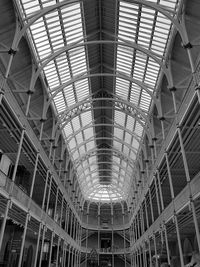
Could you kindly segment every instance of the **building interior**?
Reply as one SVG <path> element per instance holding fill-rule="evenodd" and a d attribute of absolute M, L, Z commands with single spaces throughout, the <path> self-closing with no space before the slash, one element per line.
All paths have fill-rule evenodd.
<path fill-rule="evenodd" d="M 200 0 L 0 0 L 0 267 L 167 267 L 200 266 L 200 260 L 192 260 L 200 256 L 200 44 Z"/>

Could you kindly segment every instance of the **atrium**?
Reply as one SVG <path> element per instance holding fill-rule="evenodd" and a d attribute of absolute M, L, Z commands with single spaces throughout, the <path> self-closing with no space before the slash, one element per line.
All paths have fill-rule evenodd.
<path fill-rule="evenodd" d="M 0 0 L 0 267 L 168 267 L 200 266 L 200 141 L 200 0 Z"/>

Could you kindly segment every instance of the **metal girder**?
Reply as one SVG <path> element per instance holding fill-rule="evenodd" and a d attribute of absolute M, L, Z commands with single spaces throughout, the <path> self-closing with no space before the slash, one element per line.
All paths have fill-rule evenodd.
<path fill-rule="evenodd" d="M 61 8 L 65 6 L 70 5 L 74 3 L 78 3 L 88 1 L 86 0 L 81 0 L 83 1 L 77 0 L 69 0 L 66 2 L 61 2 L 51 6 L 52 7 L 47 7 L 37 12 L 35 12 L 35 14 L 30 17 L 26 18 L 28 22 L 24 25 L 20 31 L 15 37 L 12 47 L 13 50 L 16 50 L 21 39 L 29 28 L 32 25 L 39 19 L 49 13 L 55 10 L 56 9 Z M 188 37 L 186 33 L 184 25 L 176 18 L 175 18 L 167 11 L 159 5 L 148 1 L 142 0 L 129 0 L 128 2 L 146 6 L 154 10 L 159 12 L 169 19 L 174 26 L 175 26 L 181 37 L 184 45 L 185 44 L 186 45 L 189 41 L 188 42 Z"/>
<path fill-rule="evenodd" d="M 97 98 L 92 100 L 88 100 L 87 103 L 79 104 L 81 105 L 71 109 L 70 111 L 62 121 L 57 122 L 55 129 L 59 128 L 60 132 L 58 131 L 57 130 L 57 135 L 55 139 L 57 140 L 61 132 L 67 124 L 71 121 L 76 117 L 85 112 L 86 112 L 97 109 L 102 109 L 102 106 L 94 107 L 91 104 L 91 102 L 104 101 L 116 102 L 117 104 L 115 107 L 107 106 L 106 109 L 112 109 L 117 110 L 130 116 L 138 121 L 139 124 L 143 127 L 149 138 L 149 142 L 152 138 L 150 131 L 149 132 L 150 126 L 150 121 L 149 121 L 146 116 L 147 121 L 143 122 L 141 120 L 143 117 L 135 111 L 134 107 L 130 106 L 131 105 L 126 105 L 123 100 L 121 101 L 117 101 L 107 98 Z M 147 126 L 144 124 L 147 123 Z M 54 135 L 55 137 L 55 132 Z"/>
<path fill-rule="evenodd" d="M 92 166 L 96 166 L 94 165 L 98 166 L 100 164 L 104 164 L 113 165 L 117 166 L 122 169 L 127 173 L 128 173 L 131 178 L 131 176 L 132 174 L 125 170 L 127 169 L 125 168 L 115 161 L 110 162 L 106 161 L 102 161 L 94 162 L 94 161 L 90 164 L 86 164 L 88 165 L 84 167 L 84 170 L 86 170 L 90 168 Z M 108 169 L 97 169 L 100 171 L 104 170 L 108 171 Z M 76 173 L 79 174 L 81 177 L 81 174 L 80 173 Z M 109 171 L 111 170 L 113 169 L 109 169 Z M 78 167 L 81 165 L 77 166 Z"/>
<path fill-rule="evenodd" d="M 100 178 L 110 178 L 110 176 L 99 176 L 99 174 L 97 174 L 93 179 L 97 178 L 98 177 L 97 181 L 93 182 L 94 183 L 90 182 L 93 184 L 89 187 L 88 185 L 88 181 L 87 183 L 85 179 L 84 182 L 80 183 L 79 184 L 81 188 L 82 186 L 82 188 L 86 186 L 87 186 L 87 190 L 89 190 L 90 187 L 91 189 L 94 185 L 98 185 L 100 184 L 99 179 Z M 104 187 L 112 185 L 119 186 L 119 181 L 115 180 L 112 180 L 112 182 L 109 182 L 105 183 L 107 182 L 102 183 L 102 186 L 106 186 Z M 129 184 L 131 183 L 127 183 L 127 186 L 131 185 Z M 84 178 L 86 178 L 90 175 L 88 175 Z"/>
<path fill-rule="evenodd" d="M 123 166 L 118 163 L 114 161 L 111 162 L 103 161 L 98 162 L 100 161 L 96 162 L 92 162 L 89 166 L 88 164 L 87 167 L 84 167 L 84 171 L 88 170 L 91 166 L 95 166 L 96 165 L 97 167 L 98 168 L 92 171 L 90 171 L 90 174 L 94 173 L 98 171 L 111 171 L 117 173 L 119 176 L 119 172 L 116 172 L 112 167 L 108 169 L 104 168 L 102 169 L 97 166 L 100 164 L 106 164 L 116 166 L 125 171 L 126 175 L 127 173 L 130 178 L 132 177 L 132 174 L 126 170 L 127 169 L 123 167 Z M 82 174 L 77 172 L 77 175 L 78 173 L 79 177 L 81 177 L 83 173 Z M 121 173 L 120 176 L 122 176 Z M 85 175 L 84 177 L 86 177 Z"/>
<path fill-rule="evenodd" d="M 170 71 L 163 63 L 157 55 L 149 50 L 135 43 L 124 41 L 103 40 L 97 40 L 93 41 L 86 41 L 82 43 L 78 43 L 72 44 L 65 46 L 59 50 L 49 56 L 40 66 L 36 71 L 34 75 L 32 76 L 29 89 L 30 91 L 34 91 L 34 87 L 37 80 L 39 76 L 43 70 L 45 66 L 57 57 L 59 56 L 63 53 L 65 53 L 71 50 L 79 47 L 92 45 L 107 44 L 114 45 L 114 44 L 127 47 L 129 48 L 133 48 L 147 55 L 155 61 L 161 68 L 165 74 L 167 78 L 169 87 L 173 87 L 173 82 Z"/>
<path fill-rule="evenodd" d="M 102 188 L 106 187 L 104 188 L 109 188 L 109 187 L 113 189 L 114 191 L 118 192 L 119 191 L 121 196 L 123 194 L 125 193 L 120 190 L 118 189 L 120 188 L 116 187 L 116 183 L 115 185 L 113 184 L 105 185 L 107 184 L 100 185 L 99 182 L 95 182 L 91 188 L 87 188 L 87 192 L 89 193 L 94 190 L 94 186 L 97 186 L 95 185 L 102 187 Z M 96 187 L 96 190 L 98 190 L 98 187 Z"/>
<path fill-rule="evenodd" d="M 121 159 L 127 162 L 131 162 L 132 166 L 133 165 L 136 163 L 130 159 L 131 158 L 127 156 L 122 152 L 116 149 L 112 148 L 108 149 L 109 148 L 105 149 L 101 149 L 95 148 L 96 149 L 92 149 L 88 151 L 87 152 L 87 153 L 82 155 L 79 159 L 75 160 L 74 163 L 75 165 L 78 164 L 83 161 L 86 160 L 92 156 L 97 154 L 97 156 L 99 152 L 100 154 L 102 150 L 103 152 L 103 154 L 106 150 L 109 154 L 110 152 L 112 153 Z"/>
<path fill-rule="evenodd" d="M 119 142 L 119 143 L 124 145 L 128 147 L 130 151 L 131 150 L 136 156 L 137 154 L 137 150 L 136 152 L 135 148 L 131 147 L 130 146 L 129 144 L 125 142 L 118 138 L 114 137 L 92 137 L 88 139 L 79 144 L 78 146 L 73 149 L 70 150 L 72 156 L 74 154 L 76 150 L 80 149 L 80 147 L 92 141 L 103 140 L 113 140 Z"/>
<path fill-rule="evenodd" d="M 110 156 L 110 154 L 108 154 L 101 152 L 103 153 L 99 153 L 91 154 L 90 157 L 85 158 L 84 156 L 84 160 L 77 161 L 79 162 L 75 164 L 74 163 L 74 167 L 78 168 L 79 166 L 83 164 L 84 161 L 88 161 L 86 160 L 93 158 L 91 157 L 106 156 Z M 129 160 L 125 160 L 121 157 L 117 157 L 121 160 L 119 161 L 123 161 L 125 162 L 130 166 L 133 168 L 135 167 L 130 160 L 128 161 Z"/>
<path fill-rule="evenodd" d="M 114 123 L 97 123 L 95 124 L 93 120 L 92 122 L 91 122 L 73 133 L 74 134 L 69 135 L 66 139 L 66 140 L 68 144 L 72 139 L 73 138 L 81 132 L 87 129 L 94 127 L 102 126 L 106 126 L 120 129 L 130 134 L 134 139 L 138 141 L 138 143 L 139 145 L 141 140 L 140 137 L 138 135 L 131 131 L 121 125 L 117 124 L 113 122 Z"/>
<path fill-rule="evenodd" d="M 52 90 L 51 89 L 51 93 L 54 92 L 49 98 L 48 101 L 49 102 L 45 104 L 45 110 L 43 114 L 44 117 L 50 104 L 57 94 L 63 90 L 66 87 L 78 81 L 89 78 L 98 77 L 113 77 L 123 79 L 136 84 L 139 86 L 149 94 L 152 98 L 157 108 L 159 114 L 161 117 L 161 107 L 160 102 L 152 92 L 152 91 L 147 88 L 150 88 L 150 85 L 147 84 L 131 77 L 119 71 L 115 73 L 94 73 L 92 74 L 87 72 L 81 73 L 67 82 L 58 86 Z M 152 88 L 151 88 L 152 90 L 154 89 Z"/>

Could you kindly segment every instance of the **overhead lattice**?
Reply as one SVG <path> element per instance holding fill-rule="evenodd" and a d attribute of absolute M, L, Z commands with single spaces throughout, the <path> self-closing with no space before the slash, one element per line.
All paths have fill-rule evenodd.
<path fill-rule="evenodd" d="M 151 105 L 152 99 L 150 94 L 156 91 L 159 74 L 161 70 L 159 64 L 155 62 L 153 58 L 134 47 L 133 43 L 153 52 L 160 60 L 164 59 L 172 25 L 170 21 L 159 12 L 149 6 L 141 4 L 145 1 L 127 1 L 105 0 L 107 5 L 114 6 L 115 21 L 113 21 L 113 31 L 102 21 L 108 19 L 106 11 L 102 13 L 104 1 L 66 1 L 66 5 L 59 7 L 59 3 L 64 2 L 60 0 L 15 0 L 20 9 L 24 24 L 37 14 L 49 7 L 55 5 L 55 9 L 39 18 L 30 28 L 28 35 L 39 66 L 43 64 L 49 56 L 54 55 L 58 50 L 63 51 L 45 65 L 41 74 L 45 77 L 48 85 L 48 95 L 53 97 L 53 104 L 61 126 L 66 142 L 82 192 L 85 198 L 94 201 L 103 201 L 112 202 L 126 199 L 134 176 L 134 165 L 144 132 L 143 126 L 146 124 L 145 117 L 141 115 L 140 111 L 147 116 Z M 96 44 L 93 39 L 93 46 L 98 46 L 101 68 L 101 72 L 96 72 L 101 81 L 94 89 L 92 77 L 95 73 L 90 67 L 93 58 L 91 57 L 89 39 L 87 35 L 88 16 L 84 15 L 91 3 L 95 4 L 98 11 L 99 29 L 100 34 L 96 34 Z M 108 79 L 112 80 L 113 88 L 112 92 L 102 78 L 107 75 L 103 69 L 103 58 L 106 48 L 104 36 L 114 37 L 109 39 L 114 51 Z M 178 7 L 178 0 L 152 0 L 148 3 L 156 3 L 175 17 Z M 131 108 L 138 107 L 137 112 L 133 114 L 126 113 L 127 103 L 131 104 Z M 101 110 L 101 120 L 96 114 L 95 110 Z M 111 116 L 102 115 L 110 110 Z M 98 15 L 91 13 L 91 19 Z M 102 35 L 103 29 L 106 34 Z M 145 86 L 141 87 L 142 82 Z"/>

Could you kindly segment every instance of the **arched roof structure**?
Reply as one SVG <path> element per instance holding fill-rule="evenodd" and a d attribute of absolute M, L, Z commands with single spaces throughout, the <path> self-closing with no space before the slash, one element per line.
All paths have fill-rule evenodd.
<path fill-rule="evenodd" d="M 173 82 L 170 71 L 166 63 L 166 55 L 170 41 L 172 28 L 176 28 L 182 38 L 183 44 L 187 44 L 187 39 L 177 17 L 180 8 L 178 0 L 154 0 L 150 1 L 136 0 L 114 0 L 107 3 L 95 0 L 70 1 L 40 0 L 15 0 L 16 6 L 19 13 L 22 26 L 12 46 L 16 49 L 21 37 L 25 35 L 30 43 L 37 65 L 33 74 L 29 90 L 34 92 L 36 81 L 41 75 L 44 79 L 49 98 L 44 106 L 44 118 L 50 104 L 54 109 L 57 119 L 53 138 L 57 141 L 61 133 L 63 136 L 83 195 L 86 200 L 100 202 L 113 202 L 127 200 L 130 187 L 134 179 L 137 158 L 142 146 L 144 135 L 147 134 L 150 143 L 154 137 L 149 124 L 149 113 L 154 103 L 157 108 L 160 117 L 162 112 L 157 96 L 159 76 L 165 75 L 169 87 L 173 87 Z M 90 17 L 88 13 L 89 6 L 94 14 Z M 108 9 L 114 9 L 110 19 Z M 105 13 L 103 5 L 108 5 Z"/>

